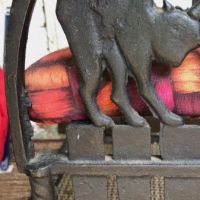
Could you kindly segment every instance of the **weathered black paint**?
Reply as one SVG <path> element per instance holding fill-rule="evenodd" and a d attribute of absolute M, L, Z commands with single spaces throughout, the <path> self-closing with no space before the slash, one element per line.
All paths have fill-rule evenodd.
<path fill-rule="evenodd" d="M 98 126 L 113 127 L 114 123 L 111 119 L 101 113 L 96 104 L 96 95 L 104 67 L 109 69 L 113 84 L 112 100 L 118 105 L 125 117 L 128 124 L 135 126 L 142 126 L 146 123 L 130 105 L 126 90 L 126 81 L 128 73 L 135 78 L 138 86 L 139 92 L 154 114 L 160 118 L 163 123 L 174 126 L 181 125 L 183 122 L 181 118 L 169 111 L 156 94 L 150 80 L 151 62 L 156 61 L 171 66 L 179 66 L 188 52 L 196 47 L 200 44 L 200 32 L 199 15 L 200 5 L 198 4 L 193 8 L 186 11 L 174 8 L 169 2 L 165 1 L 162 9 L 155 6 L 153 0 L 105 0 L 101 1 L 93 0 L 57 0 L 57 16 L 69 42 L 72 51 L 76 59 L 82 81 L 80 92 L 88 114 L 94 124 Z"/>
<path fill-rule="evenodd" d="M 118 189 L 120 200 L 149 200 L 151 199 L 150 190 L 151 192 L 150 186 L 150 182 L 151 178 L 149 177 L 138 178 L 136 177 L 119 177 L 117 181 L 118 185 Z"/>
<path fill-rule="evenodd" d="M 69 148 L 68 153 L 69 151 L 69 159 L 74 160 L 93 160 L 97 159 L 99 160 L 103 160 L 105 159 L 104 146 L 104 128 L 98 127 L 96 127 L 92 125 L 88 125 L 72 124 L 67 127 L 67 141 Z"/>
<path fill-rule="evenodd" d="M 106 200 L 108 196 L 107 193 L 107 177 L 101 177 L 97 176 L 95 177 L 84 176 L 80 177 L 73 177 L 73 181 L 74 191 L 75 200 Z"/>
<path fill-rule="evenodd" d="M 29 175 L 32 188 L 32 199 L 52 200 L 57 199 L 55 184 L 53 177 L 65 173 L 73 177 L 73 187 L 76 199 L 82 199 L 86 196 L 93 199 L 97 194 L 99 198 L 106 200 L 107 194 L 106 188 L 107 176 L 117 176 L 120 200 L 130 198 L 140 198 L 148 199 L 150 195 L 150 178 L 154 176 L 162 176 L 166 177 L 165 186 L 165 199 L 183 199 L 184 194 L 189 199 L 199 199 L 200 162 L 198 149 L 192 150 L 193 144 L 200 146 L 198 138 L 198 128 L 191 126 L 185 127 L 182 134 L 183 127 L 169 127 L 161 130 L 161 156 L 165 157 L 165 160 L 150 161 L 150 145 L 149 129 L 147 135 L 144 127 L 115 126 L 113 130 L 113 143 L 114 157 L 108 160 L 104 160 L 103 142 L 104 128 L 94 127 L 90 125 L 68 126 L 68 137 L 65 146 L 68 150 L 70 158 L 65 155 L 42 153 L 34 155 L 31 141 L 32 131 L 27 111 L 29 104 L 24 86 L 24 71 L 25 49 L 31 15 L 35 0 L 14 0 L 11 13 L 6 43 L 5 67 L 7 96 L 9 117 L 15 156 L 18 168 L 21 172 L 25 172 Z M 112 121 L 98 111 L 95 101 L 95 93 L 103 70 L 99 62 L 103 62 L 102 66 L 109 66 L 113 81 L 113 99 L 120 107 L 125 116 L 128 123 L 135 126 L 143 126 L 144 121 L 130 106 L 125 89 L 127 72 L 135 76 L 141 93 L 144 98 L 157 115 L 168 125 L 177 125 L 183 122 L 180 118 L 169 112 L 155 94 L 149 81 L 149 75 L 151 67 L 151 61 L 155 59 L 164 63 L 178 65 L 190 49 L 198 44 L 196 32 L 199 28 L 198 18 L 199 12 L 198 4 L 187 11 L 173 8 L 169 3 L 165 2 L 163 9 L 156 8 L 151 0 L 142 1 L 134 0 L 104 0 L 100 1 L 84 0 L 58 0 L 58 8 L 57 12 L 76 58 L 84 82 L 82 92 L 89 115 L 96 125 L 109 127 L 113 125 Z M 131 143 L 138 133 L 142 134 L 137 145 L 131 148 Z M 173 140 L 164 134 L 174 134 L 176 143 L 171 148 L 169 144 Z M 77 133 L 85 138 L 77 142 Z M 181 150 L 177 154 L 175 145 Z M 186 153 L 184 147 L 185 143 L 188 147 Z M 144 146 L 143 151 L 138 151 Z M 134 9 L 138 11 L 133 13 Z M 176 36 L 174 42 L 174 33 Z M 192 138 L 188 137 L 190 133 Z M 141 189 L 143 193 L 141 198 Z"/>
<path fill-rule="evenodd" d="M 200 136 L 200 126 L 194 125 L 183 125 L 185 126 L 176 127 L 162 126 L 160 133 L 160 143 L 161 155 L 164 160 L 200 160 L 200 150 L 199 146 Z"/>
<path fill-rule="evenodd" d="M 23 172 L 26 164 L 33 154 L 32 146 L 30 141 L 30 137 L 32 133 L 32 129 L 28 118 L 27 111 L 27 104 L 25 91 L 24 86 L 24 70 L 26 46 L 30 21 L 33 9 L 35 4 L 35 0 L 28 0 L 24 1 L 18 0 L 14 0 L 12 4 L 11 13 L 9 20 L 8 29 L 6 37 L 5 60 L 4 66 L 5 68 L 5 76 L 6 92 L 8 109 L 10 124 L 10 128 L 14 150 L 15 157 L 16 161 L 19 171 Z"/>
<path fill-rule="evenodd" d="M 200 191 L 199 193 L 200 187 L 200 179 L 192 178 L 185 179 L 181 178 L 175 179 L 177 178 L 167 178 L 165 181 L 166 190 L 165 191 L 165 200 L 199 200 L 200 198 Z"/>
<path fill-rule="evenodd" d="M 120 125 L 122 126 L 115 126 L 112 131 L 113 147 L 113 158 L 117 160 L 132 160 L 136 159 L 141 160 L 150 160 L 151 158 L 151 131 L 149 126 L 143 127 L 133 127 L 125 125 Z"/>

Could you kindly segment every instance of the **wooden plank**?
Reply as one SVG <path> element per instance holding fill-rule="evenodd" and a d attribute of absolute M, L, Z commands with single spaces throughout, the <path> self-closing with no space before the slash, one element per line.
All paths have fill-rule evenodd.
<path fill-rule="evenodd" d="M 16 164 L 12 163 L 10 163 L 14 165 L 14 169 L 11 173 L 1 174 L 0 175 L 0 199 L 5 200 L 19 200 L 25 199 L 27 200 L 30 195 L 30 188 L 29 181 L 26 175 L 22 174 L 17 171 Z"/>
<path fill-rule="evenodd" d="M 57 152 L 61 147 L 63 144 L 64 140 L 34 140 L 33 143 L 34 143 L 34 147 L 36 150 L 37 151 L 47 151 L 49 150 L 53 152 Z"/>

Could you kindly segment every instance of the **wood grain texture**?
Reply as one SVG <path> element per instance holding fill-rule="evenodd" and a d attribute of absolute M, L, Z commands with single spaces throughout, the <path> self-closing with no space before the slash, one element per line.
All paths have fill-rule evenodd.
<path fill-rule="evenodd" d="M 16 200 L 18 199 L 23 200 L 28 199 L 28 198 L 30 195 L 30 189 L 29 182 L 27 176 L 18 172 L 15 164 L 13 163 L 11 164 L 14 164 L 14 169 L 12 173 L 5 174 L 1 174 L 0 177 L 0 199 L 3 200 Z"/>
<path fill-rule="evenodd" d="M 0 175 L 0 200 L 26 200 L 30 197 L 30 193 L 31 187 L 30 189 L 29 181 L 27 176 L 18 172 L 16 165 L 14 161 L 14 156 L 12 152 L 12 146 L 10 147 L 11 155 L 11 161 L 10 165 L 14 165 L 14 169 L 11 173 L 1 174 Z M 62 141 L 58 140 L 37 140 L 33 142 L 36 149 L 36 151 L 47 151 L 45 150 L 57 151 L 60 147 L 62 145 Z"/>

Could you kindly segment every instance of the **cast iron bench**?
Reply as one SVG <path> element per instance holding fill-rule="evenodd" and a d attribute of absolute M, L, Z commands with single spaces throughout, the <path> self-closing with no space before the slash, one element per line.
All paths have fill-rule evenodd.
<path fill-rule="evenodd" d="M 25 173 L 30 177 L 30 181 L 32 188 L 32 199 L 37 199 L 52 200 L 57 199 L 56 189 L 56 181 L 61 174 L 69 174 L 72 178 L 75 200 L 106 200 L 108 197 L 107 192 L 107 176 L 115 176 L 117 181 L 118 193 L 120 200 L 148 200 L 152 197 L 150 193 L 151 187 L 151 179 L 154 177 L 164 177 L 165 183 L 165 200 L 196 200 L 200 199 L 200 125 L 185 125 L 178 127 L 172 127 L 160 124 L 159 134 L 153 134 L 149 125 L 140 128 L 136 128 L 126 125 L 118 125 L 108 131 L 90 124 L 86 124 L 74 123 L 67 126 L 67 137 L 59 154 L 47 153 L 35 153 L 31 138 L 33 135 L 33 130 L 29 118 L 27 109 L 30 105 L 24 85 L 24 64 L 26 41 L 28 33 L 28 29 L 35 1 L 27 0 L 21 3 L 21 0 L 15 0 L 12 8 L 8 33 L 7 38 L 5 64 L 6 74 L 6 84 L 8 107 L 14 152 L 17 165 L 20 172 Z M 154 155 L 151 146 L 155 141 L 160 149 L 160 156 L 153 160 Z M 111 153 L 105 152 L 105 146 L 109 144 L 113 148 Z"/>

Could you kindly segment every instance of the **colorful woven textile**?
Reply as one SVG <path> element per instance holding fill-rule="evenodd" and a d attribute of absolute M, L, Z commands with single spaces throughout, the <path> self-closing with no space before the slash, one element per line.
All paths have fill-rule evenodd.
<path fill-rule="evenodd" d="M 26 72 L 26 86 L 29 92 L 29 96 L 32 102 L 32 107 L 29 114 L 34 121 L 45 123 L 53 123 L 68 122 L 87 119 L 86 113 L 78 91 L 80 80 L 73 57 L 69 49 L 62 49 L 44 57 L 32 65 Z M 200 48 L 190 53 L 180 67 L 176 68 L 168 67 L 157 64 L 153 64 L 152 75 L 152 81 L 158 95 L 169 109 L 181 115 L 200 116 Z M 112 84 L 106 71 L 103 76 L 104 78 L 99 89 L 97 100 L 98 105 L 101 111 L 110 116 L 117 116 L 121 115 L 117 106 L 110 100 L 110 96 L 112 88 Z M 145 115 L 151 114 L 148 109 L 138 94 L 136 86 L 133 80 L 129 79 L 127 88 L 131 104 L 140 114 Z"/>

